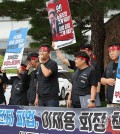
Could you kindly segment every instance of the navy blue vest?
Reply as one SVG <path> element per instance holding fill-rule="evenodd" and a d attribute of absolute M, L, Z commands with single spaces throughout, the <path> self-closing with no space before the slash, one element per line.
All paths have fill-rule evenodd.
<path fill-rule="evenodd" d="M 107 67 L 105 72 L 106 74 L 106 78 L 111 78 L 116 79 L 116 74 L 117 68 L 114 73 L 113 71 L 113 68 L 114 62 L 110 62 Z M 108 102 L 112 102 L 113 98 L 114 90 L 114 86 L 107 85 L 106 94 L 106 98 Z"/>
<path fill-rule="evenodd" d="M 79 100 L 79 96 L 84 96 L 90 94 L 91 88 L 90 84 L 89 83 L 89 77 L 90 73 L 93 69 L 93 67 L 87 67 L 87 68 L 82 71 L 84 72 L 80 72 L 80 70 L 78 69 L 76 70 L 72 78 L 72 82 L 73 86 L 72 91 L 72 100 L 73 104 Z"/>

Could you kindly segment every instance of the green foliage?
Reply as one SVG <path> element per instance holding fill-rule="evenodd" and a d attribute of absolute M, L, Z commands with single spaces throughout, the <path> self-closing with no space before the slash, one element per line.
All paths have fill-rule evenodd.
<path fill-rule="evenodd" d="M 17 69 L 10 69 L 6 70 L 6 72 L 7 74 L 12 73 L 16 74 L 17 73 Z"/>
<path fill-rule="evenodd" d="M 18 20 L 27 19 L 29 18 L 30 19 L 30 23 L 32 26 L 30 30 L 28 31 L 28 35 L 29 35 L 33 38 L 34 42 L 30 44 L 30 47 L 37 47 L 44 43 L 51 44 L 52 40 L 51 32 L 49 22 L 47 16 L 48 16 L 47 13 L 45 5 L 45 1 L 47 0 L 27 0 L 24 2 L 18 2 L 6 0 L 2 2 L 4 3 L 0 3 L 0 16 L 8 16 L 14 19 Z M 120 1 L 118 0 L 94 0 L 69 0 L 70 7 L 73 20 L 75 20 L 77 24 L 76 28 L 75 26 L 75 31 L 76 39 L 77 43 L 71 46 L 63 48 L 67 53 L 73 53 L 79 50 L 80 44 L 81 44 L 87 40 L 87 37 L 83 34 L 82 33 L 83 30 L 87 31 L 91 29 L 90 27 L 85 27 L 88 26 L 90 23 L 90 18 L 93 12 L 102 12 L 106 13 L 109 10 L 120 9 Z"/>
<path fill-rule="evenodd" d="M 4 58 L 1 54 L 0 57 L 0 68 L 2 66 Z"/>

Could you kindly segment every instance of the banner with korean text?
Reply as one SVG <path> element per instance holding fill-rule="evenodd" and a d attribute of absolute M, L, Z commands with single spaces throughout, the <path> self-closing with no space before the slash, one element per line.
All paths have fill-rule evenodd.
<path fill-rule="evenodd" d="M 116 79 L 115 87 L 113 97 L 113 103 L 117 103 L 120 104 L 120 56 L 119 54 L 118 66 L 117 70 Z"/>
<path fill-rule="evenodd" d="M 25 43 L 27 34 L 28 28 L 20 28 L 22 29 L 13 30 L 11 31 L 8 42 L 5 55 L 2 68 L 5 69 L 16 69 L 20 67 L 21 62 L 23 54 Z"/>
<path fill-rule="evenodd" d="M 65 108 L 61 107 L 57 108 L 53 107 L 44 107 L 24 106 L 11 106 L 7 105 L 7 106 L 0 105 L 0 134 L 51 134 L 71 134 L 69 133 L 78 134 L 88 134 L 86 133 L 93 134 L 99 133 L 102 134 L 119 134 L 120 130 L 120 108 L 104 108 L 106 107 L 89 109 L 83 108 L 85 109 L 77 108 Z"/>
<path fill-rule="evenodd" d="M 68 0 L 50 0 L 46 2 L 47 12 L 48 10 L 48 16 L 50 24 L 52 36 L 53 42 L 54 40 L 55 47 L 60 48 L 76 43 L 75 35 L 73 26 L 72 21 L 72 19 L 69 6 Z"/>

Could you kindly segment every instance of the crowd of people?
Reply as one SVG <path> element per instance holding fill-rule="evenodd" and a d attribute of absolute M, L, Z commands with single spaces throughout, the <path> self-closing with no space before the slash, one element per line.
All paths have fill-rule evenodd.
<path fill-rule="evenodd" d="M 9 100 L 9 105 L 18 105 L 35 106 L 58 107 L 59 107 L 59 98 L 58 94 L 59 94 L 58 71 L 58 66 L 56 62 L 50 58 L 51 47 L 45 44 L 40 46 L 39 51 L 38 53 L 33 52 L 28 55 L 27 60 L 27 64 L 21 64 L 20 69 L 19 67 L 17 71 L 17 75 L 18 76 L 13 79 L 8 79 L 5 70 L 1 69 L 2 76 L 1 74 L 0 77 L 0 105 L 5 105 L 6 103 L 4 94 L 4 90 L 6 83 L 7 85 L 11 84 L 12 85 L 10 101 Z M 62 62 L 62 63 L 67 65 L 70 68 L 74 70 L 74 71 L 73 75 L 71 79 L 72 83 L 72 86 L 67 99 L 66 104 L 67 107 L 80 108 L 84 107 L 85 108 L 93 108 L 98 107 L 102 104 L 100 104 L 100 99 L 99 95 L 101 86 L 101 84 L 106 86 L 106 90 L 105 95 L 106 95 L 107 107 L 113 107 L 120 106 L 119 104 L 115 104 L 112 102 L 115 84 L 116 74 L 118 63 L 120 44 L 112 43 L 114 44 L 109 45 L 108 52 L 112 62 L 109 63 L 105 69 L 104 73 L 101 75 L 100 67 L 99 66 L 96 60 L 96 56 L 93 54 L 92 50 L 92 46 L 89 44 L 85 44 L 81 46 L 79 51 L 75 54 L 75 60 L 73 61 L 69 59 L 65 58 L 61 51 L 56 47 L 55 46 L 54 42 L 53 41 L 52 45 L 57 55 Z M 29 71 L 32 67 L 33 71 L 29 72 Z"/>

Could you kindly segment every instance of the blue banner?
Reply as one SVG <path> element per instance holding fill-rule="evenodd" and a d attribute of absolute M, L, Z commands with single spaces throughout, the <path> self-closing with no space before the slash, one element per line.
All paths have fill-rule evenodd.
<path fill-rule="evenodd" d="M 119 80 L 120 78 L 120 56 L 119 54 L 118 66 L 117 70 L 117 74 L 116 76 Z"/>
<path fill-rule="evenodd" d="M 12 30 L 10 34 L 7 46 L 6 51 L 8 53 L 20 53 L 24 47 L 24 46 L 26 39 L 28 28 L 23 28 L 16 30 Z"/>
<path fill-rule="evenodd" d="M 0 109 L 0 134 L 51 134 L 67 134 L 71 133 L 76 134 L 88 134 L 86 133 L 94 134 L 98 133 L 103 134 L 118 134 L 120 131 L 120 108 L 95 108 L 91 109 L 69 108 L 70 109 L 66 108 L 58 107 L 60 108 L 50 107 L 44 107 L 24 106 L 2 106 L 1 104 Z"/>

